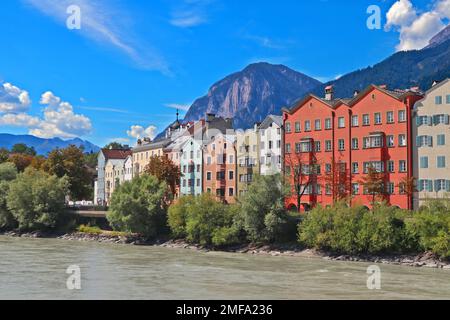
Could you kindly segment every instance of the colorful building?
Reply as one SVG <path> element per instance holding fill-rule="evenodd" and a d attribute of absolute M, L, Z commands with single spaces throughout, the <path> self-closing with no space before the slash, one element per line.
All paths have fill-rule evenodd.
<path fill-rule="evenodd" d="M 352 203 L 371 207 L 372 197 L 364 187 L 363 180 L 372 167 L 382 175 L 385 187 L 382 197 L 390 204 L 402 208 L 412 208 L 412 196 L 406 192 L 403 183 L 412 176 L 412 145 L 411 111 L 415 102 L 421 99 L 421 95 L 411 90 L 403 91 L 392 91 L 383 86 L 371 85 L 362 92 L 356 92 L 352 99 L 333 99 L 333 87 L 326 87 L 325 98 L 309 95 L 297 103 L 290 109 L 283 109 L 283 117 L 285 132 L 285 173 L 289 178 L 294 196 L 287 199 L 287 206 L 293 209 L 308 210 L 319 204 L 327 206 L 342 198 L 350 198 Z M 301 197 L 295 196 L 301 193 Z"/>
<path fill-rule="evenodd" d="M 211 141 L 204 146 L 203 159 L 203 191 L 215 195 L 217 199 L 225 203 L 234 203 L 236 198 L 237 182 L 236 169 L 237 171 L 236 160 L 236 148 L 235 150 L 236 136 L 233 134 L 220 134 L 214 137 Z"/>
<path fill-rule="evenodd" d="M 414 208 L 417 209 L 423 204 L 425 200 L 442 198 L 448 196 L 450 192 L 450 172 L 447 167 L 450 162 L 450 79 L 447 79 L 440 83 L 434 83 L 433 87 L 426 93 L 424 98 L 416 103 L 414 108 L 412 126 L 413 126 L 414 146 L 413 152 L 414 174 L 417 180 L 417 191 L 414 197 Z"/>
<path fill-rule="evenodd" d="M 238 185 L 237 187 L 239 196 L 245 195 L 255 176 L 260 174 L 260 167 L 259 162 L 260 152 L 259 147 L 260 145 L 259 124 L 255 124 L 254 128 L 244 131 L 238 130 L 236 133 L 236 139 L 237 161 L 238 166 L 237 168 Z"/>
<path fill-rule="evenodd" d="M 270 175 L 282 173 L 283 147 L 284 142 L 283 125 L 283 120 L 282 116 L 268 115 L 259 127 L 259 139 L 260 145 L 259 149 L 260 153 L 259 160 L 260 158 L 260 175 Z"/>

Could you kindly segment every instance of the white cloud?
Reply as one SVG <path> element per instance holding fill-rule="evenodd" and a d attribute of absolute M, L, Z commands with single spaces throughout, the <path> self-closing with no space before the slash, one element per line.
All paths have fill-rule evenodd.
<path fill-rule="evenodd" d="M 172 103 L 168 103 L 164 105 L 169 108 L 176 109 L 183 111 L 187 111 L 189 110 L 191 105 L 189 104 L 182 104 Z"/>
<path fill-rule="evenodd" d="M 137 125 L 133 125 L 135 126 L 131 126 L 130 130 L 127 131 L 127 135 L 132 138 L 139 139 L 145 138 L 149 138 L 153 140 L 156 137 L 157 133 L 157 128 L 154 126 L 150 126 L 147 128 Z"/>
<path fill-rule="evenodd" d="M 207 6 L 211 4 L 214 0 L 184 0 L 183 4 L 174 10 L 173 10 L 171 14 L 171 18 L 169 22 L 174 26 L 182 28 L 188 28 L 198 26 L 204 24 L 208 22 Z"/>
<path fill-rule="evenodd" d="M 165 74 L 171 74 L 165 59 L 152 48 L 148 46 L 142 47 L 139 40 L 133 36 L 129 21 L 132 21 L 123 8 L 118 8 L 114 7 L 111 1 L 91 0 L 23 0 L 44 14 L 49 16 L 66 25 L 66 21 L 69 16 L 66 12 L 67 8 L 71 5 L 76 5 L 80 7 L 81 11 L 81 30 L 78 30 L 81 35 L 91 39 L 96 42 L 102 44 L 107 44 L 121 51 L 134 61 L 137 66 L 143 69 L 157 70 Z"/>
<path fill-rule="evenodd" d="M 46 106 L 43 111 L 43 118 L 27 114 L 22 112 L 17 114 L 10 113 L 0 116 L 0 124 L 9 126 L 24 127 L 28 128 L 29 134 L 44 138 L 52 138 L 56 137 L 65 138 L 73 138 L 85 135 L 91 132 L 92 126 L 90 119 L 82 115 L 74 113 L 72 105 L 67 102 L 62 102 L 60 98 L 56 96 L 51 92 L 46 92 L 41 97 L 40 103 Z"/>
<path fill-rule="evenodd" d="M 399 51 L 421 49 L 429 44 L 429 40 L 438 33 L 445 27 L 444 19 L 448 19 L 450 16 L 450 0 L 438 0 L 430 11 L 421 13 L 415 8 L 410 0 L 399 0 L 393 4 L 386 16 L 387 20 L 385 27 L 386 32 L 392 29 L 398 30 L 400 41 L 396 49 Z"/>
<path fill-rule="evenodd" d="M 30 97 L 28 92 L 19 88 L 15 86 L 10 83 L 5 83 L 0 86 L 0 113 L 14 113 L 27 111 L 31 103 Z"/>

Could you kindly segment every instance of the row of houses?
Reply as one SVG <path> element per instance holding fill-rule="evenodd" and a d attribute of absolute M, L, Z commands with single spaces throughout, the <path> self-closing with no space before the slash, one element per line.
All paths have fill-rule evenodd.
<path fill-rule="evenodd" d="M 153 156 L 165 156 L 178 165 L 182 174 L 177 196 L 198 195 L 208 192 L 227 203 L 234 203 L 237 197 L 246 193 L 256 175 L 268 175 L 283 173 L 293 188 L 292 197 L 286 198 L 286 205 L 291 209 L 309 210 L 318 204 L 330 205 L 343 195 L 354 203 L 370 206 L 372 197 L 361 182 L 371 167 L 382 174 L 386 191 L 383 196 L 391 205 L 407 209 L 418 208 L 426 199 L 444 197 L 450 190 L 450 172 L 447 168 L 447 163 L 450 159 L 450 80 L 435 82 L 430 90 L 424 94 L 417 87 L 406 90 L 391 90 L 384 86 L 371 85 L 351 98 L 335 98 L 333 86 L 326 87 L 324 98 L 311 94 L 296 102 L 289 108 L 284 108 L 281 116 L 270 115 L 262 122 L 247 130 L 234 130 L 232 119 L 224 119 L 211 114 L 196 122 L 182 123 L 177 119 L 167 130 L 164 136 L 153 141 L 149 139 L 139 140 L 136 146 L 129 150 L 102 150 L 99 156 L 95 200 L 97 204 L 108 204 L 112 194 L 119 184 L 141 174 Z M 415 180 L 417 184 L 417 192 L 407 192 L 407 182 Z"/>

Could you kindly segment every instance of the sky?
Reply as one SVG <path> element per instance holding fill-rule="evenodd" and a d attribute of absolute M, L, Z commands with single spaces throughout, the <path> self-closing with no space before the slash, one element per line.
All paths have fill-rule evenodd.
<path fill-rule="evenodd" d="M 248 64 L 262 61 L 284 65 L 322 81 L 332 80 L 344 74 L 379 62 L 397 51 L 419 49 L 425 46 L 431 37 L 447 25 L 450 14 L 450 0 L 277 0 L 151 0 L 10 0 L 1 2 L 0 16 L 3 44 L 0 53 L 0 133 L 31 134 L 45 138 L 59 137 L 65 139 L 80 137 L 102 146 L 112 141 L 134 144 L 137 138 L 145 136 L 152 137 L 175 119 L 177 107 L 183 115 L 192 102 L 206 93 L 211 85 L 229 74 L 245 68 Z M 379 25 L 370 17 L 378 12 L 373 8 L 379 9 L 381 19 Z"/>

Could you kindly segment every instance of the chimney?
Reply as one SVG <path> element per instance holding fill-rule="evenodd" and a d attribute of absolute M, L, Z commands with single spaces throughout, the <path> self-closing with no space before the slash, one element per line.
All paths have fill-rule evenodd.
<path fill-rule="evenodd" d="M 432 88 L 433 87 L 441 82 L 437 80 L 434 80 L 432 84 Z"/>
<path fill-rule="evenodd" d="M 353 97 L 354 96 L 355 97 L 359 95 L 360 91 L 356 90 L 355 89 Z"/>
<path fill-rule="evenodd" d="M 142 145 L 142 140 L 140 139 L 137 140 L 137 145 L 140 146 Z"/>
<path fill-rule="evenodd" d="M 332 85 L 325 87 L 325 100 L 329 101 L 333 100 L 334 87 Z"/>
<path fill-rule="evenodd" d="M 420 87 L 419 86 L 415 86 L 415 87 L 410 88 L 410 91 L 415 92 L 415 93 L 420 92 Z"/>
<path fill-rule="evenodd" d="M 386 84 L 383 84 L 379 86 L 381 89 L 387 90 L 387 88 L 388 88 Z"/>

